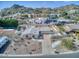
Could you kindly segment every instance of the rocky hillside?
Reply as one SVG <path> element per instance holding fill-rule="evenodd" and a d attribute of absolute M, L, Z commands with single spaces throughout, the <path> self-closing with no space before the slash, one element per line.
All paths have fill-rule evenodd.
<path fill-rule="evenodd" d="M 9 15 L 17 13 L 37 13 L 37 14 L 41 13 L 45 14 L 56 13 L 62 13 L 64 11 L 74 10 L 75 9 L 79 9 L 79 6 L 78 5 L 74 5 L 74 4 L 64 6 L 52 9 L 53 8 L 37 8 L 35 9 L 27 7 L 22 6 L 15 4 L 9 8 L 5 8 L 1 10 L 0 15 L 3 16 Z"/>

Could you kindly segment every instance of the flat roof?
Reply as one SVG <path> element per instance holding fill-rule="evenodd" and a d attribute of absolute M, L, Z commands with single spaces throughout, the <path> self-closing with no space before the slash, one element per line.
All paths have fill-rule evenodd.
<path fill-rule="evenodd" d="M 71 29 L 69 30 L 79 29 L 79 24 L 67 24 L 67 26 Z"/>

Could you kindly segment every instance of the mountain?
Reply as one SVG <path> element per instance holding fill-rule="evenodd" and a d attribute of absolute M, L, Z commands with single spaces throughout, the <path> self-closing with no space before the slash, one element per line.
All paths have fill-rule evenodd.
<path fill-rule="evenodd" d="M 33 8 L 29 8 L 15 4 L 9 8 L 5 8 L 1 10 L 0 15 L 3 16 L 4 16 L 17 13 L 21 13 L 28 12 L 33 10 Z"/>
<path fill-rule="evenodd" d="M 26 7 L 15 4 L 10 8 L 14 9 L 21 8 L 26 8 Z"/>
<path fill-rule="evenodd" d="M 56 8 L 51 9 L 53 8 L 37 8 L 33 9 L 33 8 L 26 7 L 19 5 L 15 4 L 9 8 L 5 8 L 1 10 L 0 15 L 3 16 L 9 15 L 17 13 L 33 13 L 38 14 L 42 13 L 43 14 L 56 13 L 62 13 L 63 11 L 67 11 L 77 9 L 79 10 L 79 5 L 74 5 L 74 4 L 63 6 Z"/>

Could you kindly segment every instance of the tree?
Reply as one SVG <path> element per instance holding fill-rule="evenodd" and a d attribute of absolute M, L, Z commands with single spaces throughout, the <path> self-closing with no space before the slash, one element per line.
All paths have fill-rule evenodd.
<path fill-rule="evenodd" d="M 64 11 L 60 14 L 63 16 L 67 16 L 68 14 L 68 13 Z"/>
<path fill-rule="evenodd" d="M 15 19 L 13 19 L 9 18 L 11 19 L 8 18 L 6 19 L 0 19 L 0 27 L 3 27 L 10 28 L 8 27 L 12 28 L 16 28 L 18 25 L 18 21 Z"/>

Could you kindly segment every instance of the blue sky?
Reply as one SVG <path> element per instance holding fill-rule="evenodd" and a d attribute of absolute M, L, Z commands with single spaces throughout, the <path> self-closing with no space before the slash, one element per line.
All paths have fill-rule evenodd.
<path fill-rule="evenodd" d="M 26 7 L 38 8 L 42 7 L 46 7 L 47 9 L 47 7 L 52 8 L 58 7 L 66 5 L 73 4 L 79 5 L 79 1 L 0 1 L 0 9 L 11 7 L 13 4 L 17 4 L 22 5 Z"/>

